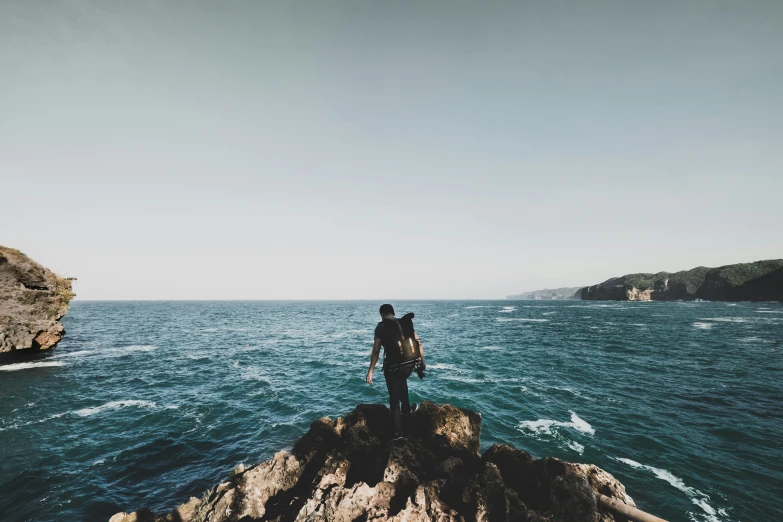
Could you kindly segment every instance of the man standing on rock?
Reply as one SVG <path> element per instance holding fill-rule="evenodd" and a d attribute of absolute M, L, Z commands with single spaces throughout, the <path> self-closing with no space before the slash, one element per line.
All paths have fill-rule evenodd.
<path fill-rule="evenodd" d="M 414 403 L 412 407 L 409 401 L 407 381 L 415 366 L 403 362 L 399 343 L 402 336 L 402 331 L 392 304 L 383 304 L 379 310 L 382 320 L 376 327 L 370 365 L 366 378 L 366 382 L 372 385 L 373 370 L 379 358 L 381 345 L 384 349 L 383 371 L 389 395 L 390 408 L 396 437 L 403 436 L 401 415 L 409 416 L 418 406 Z M 423 349 L 418 334 L 414 334 L 419 350 L 419 367 L 423 369 Z"/>

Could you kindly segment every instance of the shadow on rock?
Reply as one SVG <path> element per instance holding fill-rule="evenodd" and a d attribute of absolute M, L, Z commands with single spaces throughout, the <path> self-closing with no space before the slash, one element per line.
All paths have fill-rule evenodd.
<path fill-rule="evenodd" d="M 169 514 L 156 516 L 146 511 L 115 514 L 109 522 L 202 522 L 253 521 L 297 522 L 311 521 L 348 522 L 381 520 L 418 521 L 523 521 L 606 522 L 616 520 L 597 506 L 596 492 L 634 506 L 623 486 L 609 474 L 594 466 L 568 463 L 551 458 L 537 460 L 527 453 L 506 445 L 493 445 L 483 456 L 479 455 L 481 414 L 447 405 L 425 402 L 409 420 L 407 438 L 391 440 L 390 410 L 380 405 L 360 405 L 347 415 L 333 420 L 327 417 L 316 420 L 290 452 L 281 451 L 268 461 L 250 468 L 238 467 L 228 481 L 214 487 L 201 499 L 193 498 Z"/>

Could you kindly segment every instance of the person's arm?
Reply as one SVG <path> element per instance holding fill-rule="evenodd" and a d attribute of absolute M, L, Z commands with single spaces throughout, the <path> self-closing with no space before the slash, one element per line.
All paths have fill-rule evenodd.
<path fill-rule="evenodd" d="M 381 345 L 381 338 L 374 338 L 374 344 L 372 350 L 371 359 L 369 369 L 366 376 L 366 382 L 371 385 L 373 384 L 372 378 L 373 370 L 379 358 Z"/>

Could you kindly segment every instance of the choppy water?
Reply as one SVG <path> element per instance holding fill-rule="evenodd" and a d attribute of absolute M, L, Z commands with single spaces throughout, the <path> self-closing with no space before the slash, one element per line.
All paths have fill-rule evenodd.
<path fill-rule="evenodd" d="M 371 302 L 74 302 L 65 322 L 68 334 L 53 355 L 34 362 L 0 366 L 0 520 L 106 520 L 115 512 L 144 506 L 165 511 L 225 478 L 237 462 L 256 463 L 291 445 L 317 416 L 347 413 L 356 403 L 386 401 L 382 378 L 372 387 L 363 383 L 378 303 Z M 483 412 L 483 447 L 505 441 L 539 456 L 557 456 L 569 461 L 595 463 L 622 480 L 641 508 L 673 521 L 782 520 L 783 460 L 783 306 L 776 304 L 537 302 L 414 302 L 395 303 L 399 312 L 415 311 L 430 370 L 424 382 L 412 377 L 412 397 L 466 407 Z"/>

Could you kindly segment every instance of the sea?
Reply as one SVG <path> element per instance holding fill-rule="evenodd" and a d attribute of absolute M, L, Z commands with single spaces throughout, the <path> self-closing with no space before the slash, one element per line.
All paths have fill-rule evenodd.
<path fill-rule="evenodd" d="M 343 415 L 361 403 L 386 403 L 386 389 L 379 371 L 372 386 L 365 383 L 379 301 L 89 302 L 76 300 L 63 321 L 67 334 L 55 350 L 44 357 L 0 366 L 0 521 L 107 521 L 112 514 L 143 507 L 164 513 L 225 479 L 237 464 L 258 464 L 294 443 L 317 417 Z M 428 368 L 425 379 L 410 378 L 411 399 L 448 403 L 483 413 L 482 450 L 495 443 L 507 443 L 535 455 L 598 465 L 621 481 L 640 508 L 670 521 L 783 521 L 783 305 L 774 303 L 524 301 L 393 301 L 398 313 L 415 312 L 414 323 L 422 339 Z"/>

